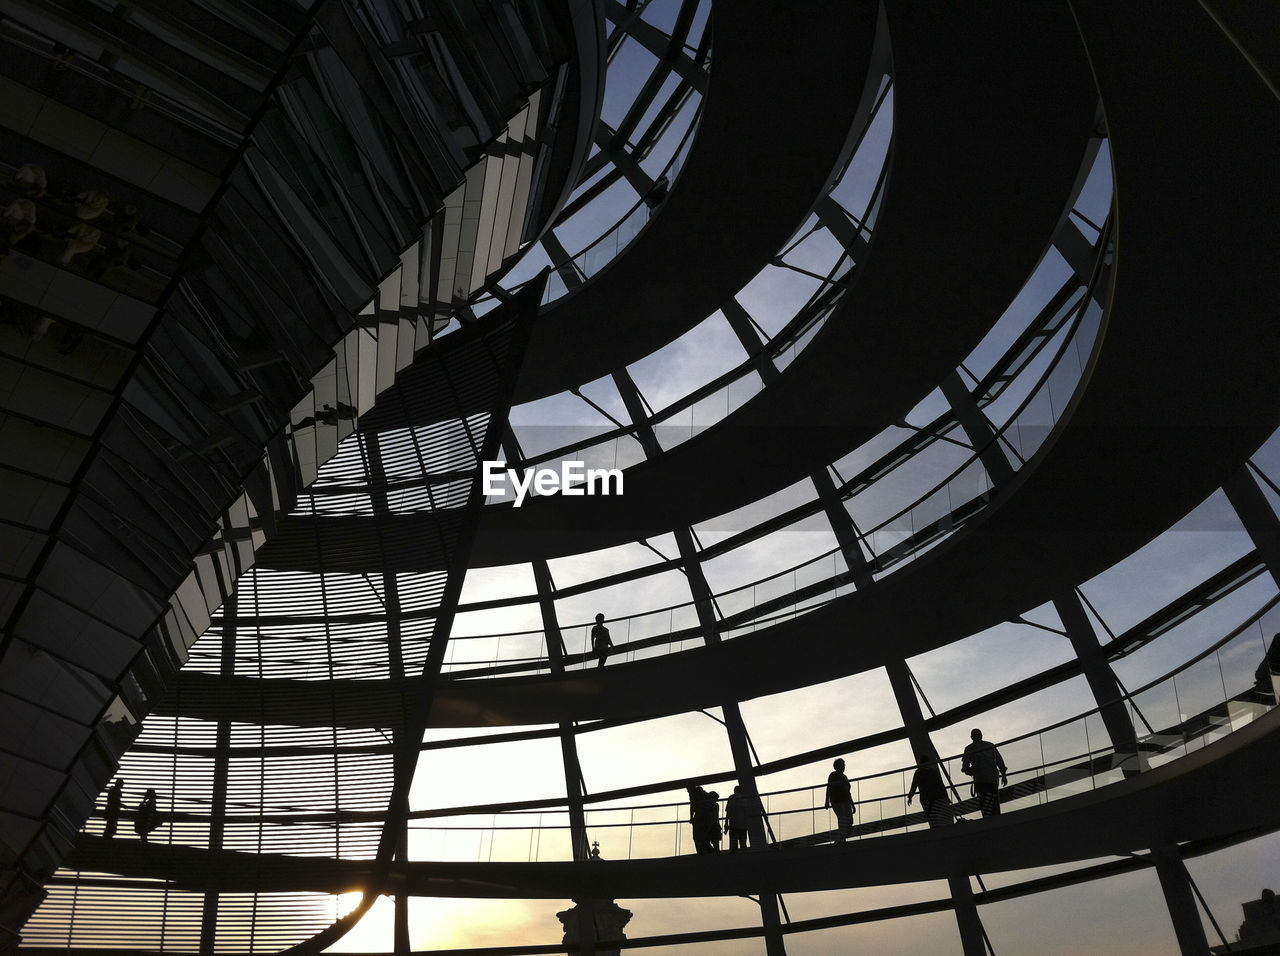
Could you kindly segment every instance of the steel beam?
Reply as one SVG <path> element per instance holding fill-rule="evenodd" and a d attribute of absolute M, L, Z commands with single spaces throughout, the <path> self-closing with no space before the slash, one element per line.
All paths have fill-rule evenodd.
<path fill-rule="evenodd" d="M 1138 746 L 1137 734 L 1125 703 L 1126 696 L 1102 648 L 1077 592 L 1073 590 L 1057 598 L 1053 602 L 1094 697 L 1112 745 L 1117 754 L 1123 755 L 1121 766 L 1126 777 L 1146 770 L 1146 761 Z"/>
<path fill-rule="evenodd" d="M 1209 956 L 1208 942 L 1192 890 L 1190 878 L 1177 845 L 1173 843 L 1162 843 L 1151 847 L 1151 854 L 1169 912 L 1182 956 Z"/>

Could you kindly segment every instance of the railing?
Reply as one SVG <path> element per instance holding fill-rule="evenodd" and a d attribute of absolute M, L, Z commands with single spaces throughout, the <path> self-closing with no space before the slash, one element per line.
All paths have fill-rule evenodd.
<path fill-rule="evenodd" d="M 1027 330 L 1043 339 L 1037 352 L 1049 356 L 1023 398 L 1009 411 L 988 446 L 974 449 L 947 435 L 959 425 L 944 426 L 942 418 L 909 437 L 843 485 L 857 519 L 860 496 L 898 475 L 929 448 L 948 447 L 963 451 L 963 461 L 912 501 L 861 529 L 873 555 L 876 574 L 883 574 L 913 558 L 966 523 L 988 505 L 993 497 L 982 455 L 1012 449 L 1017 468 L 1037 450 L 1065 414 L 1098 336 L 1102 308 L 1092 294 L 1100 273 L 1044 317 L 1044 326 Z M 721 614 L 720 636 L 727 639 L 805 614 L 851 590 L 849 571 L 838 549 L 831 549 L 795 565 L 713 595 Z M 452 636 L 443 671 L 458 680 L 546 672 L 550 667 L 544 632 L 535 629 Z M 703 645 L 704 638 L 693 599 L 609 620 L 615 643 L 607 662 L 629 662 Z M 301 643 L 288 676 L 322 680 L 332 676 L 385 677 L 385 667 L 369 666 L 387 656 L 348 655 L 352 661 L 337 661 L 336 670 L 318 662 Z M 596 666 L 589 644 L 590 620 L 563 625 L 564 665 L 570 669 Z M 367 644 L 367 637 L 335 630 L 328 638 L 335 646 Z M 998 401 L 1018 378 L 1014 377 L 987 391 L 980 405 Z M 433 611 L 414 612 L 402 600 L 401 623 L 431 620 Z M 282 677 L 291 660 L 286 652 L 272 656 L 273 670 Z M 343 612 L 326 614 L 325 623 L 348 626 Z M 207 654 L 197 645 L 191 661 L 198 668 Z M 813 504 L 794 510 L 796 521 L 818 507 Z M 379 615 L 369 613 L 354 616 L 368 624 Z M 1109 235 L 1104 231 L 1097 246 L 1105 251 Z M 206 662 L 216 667 L 216 652 Z M 293 624 L 305 623 L 293 614 Z"/>
<path fill-rule="evenodd" d="M 1275 707 L 1278 682 L 1272 675 L 1254 683 L 1253 667 L 1266 655 L 1260 618 L 1280 601 L 1278 596 L 1239 628 L 1183 665 L 1118 702 L 1135 726 L 1135 746 L 1116 749 L 1109 740 L 1100 708 L 997 745 L 1009 769 L 1008 784 L 999 790 L 1004 812 L 1040 805 L 1111 784 L 1162 765 L 1241 728 Z M 411 823 L 411 854 L 418 859 L 450 859 L 547 861 L 568 859 L 569 827 L 567 812 L 544 809 L 489 814 L 487 824 L 465 815 Z M 592 809 L 585 811 L 589 838 L 600 842 L 602 854 L 611 859 L 669 856 L 691 851 L 687 801 Z M 905 800 L 915 768 L 904 767 L 851 779 L 857 812 L 851 839 L 925 829 L 930 825 L 918 802 L 910 807 Z M 830 811 L 822 809 L 825 784 L 761 794 L 774 843 L 817 843 L 832 840 L 836 823 Z M 963 757 L 959 753 L 940 762 L 954 814 L 973 818 L 979 808 L 960 769 Z M 1216 704 L 1200 707 L 1209 686 L 1224 687 L 1229 683 L 1246 688 L 1224 699 L 1219 690 Z M 1160 713 L 1178 714 L 1176 722 L 1147 729 Z"/>
<path fill-rule="evenodd" d="M 568 294 L 576 286 L 598 274 L 625 249 L 649 221 L 659 204 L 652 206 L 642 196 L 616 224 L 563 263 L 555 264 L 547 282 L 541 301 L 544 306 Z M 702 102 L 698 107 L 673 154 L 655 180 L 666 181 L 668 189 L 675 182 L 688 156 L 702 116 Z M 504 289 L 504 295 L 510 295 L 524 286 L 523 282 Z M 572 284 L 565 279 L 565 271 L 574 276 L 575 280 Z"/>
<path fill-rule="evenodd" d="M 1005 812 L 1036 806 L 1108 785 L 1166 764 L 1242 727 L 1275 708 L 1280 684 L 1268 659 L 1266 635 L 1276 627 L 1277 594 L 1248 616 L 1243 623 L 1188 660 L 1121 699 L 997 744 L 1010 771 L 999 795 Z M 410 856 L 415 859 L 495 861 L 546 861 L 571 859 L 569 811 L 562 801 L 410 812 Z M 385 815 L 372 791 L 357 809 L 300 811 L 296 808 L 232 802 L 227 811 L 225 848 L 300 855 L 335 854 L 352 857 L 367 856 Z M 615 797 L 603 794 L 585 798 L 601 805 L 586 807 L 587 834 L 609 859 L 670 856 L 690 851 L 685 800 L 621 805 Z M 923 811 L 905 801 L 915 767 L 901 767 L 854 778 L 851 782 L 857 810 L 852 839 L 912 831 L 929 826 Z M 832 839 L 835 820 L 822 807 L 825 784 L 765 792 L 762 799 L 773 843 L 817 843 Z M 155 842 L 205 846 L 210 819 L 207 805 L 189 801 L 170 810 Z M 978 808 L 960 772 L 961 754 L 940 761 L 954 814 L 974 815 Z M 1133 739 L 1113 744 L 1102 715 L 1113 717 L 1119 707 L 1133 731 Z M 722 773 L 696 781 L 710 787 L 733 777 Z M 101 816 L 90 823 L 88 833 L 101 832 Z M 122 822 L 117 836 L 130 836 L 131 826 Z M 672 792 L 667 782 L 659 792 Z"/>
<path fill-rule="evenodd" d="M 649 222 L 654 210 L 641 199 L 608 231 L 594 240 L 587 247 L 564 262 L 556 265 L 549 276 L 540 304 L 544 306 L 566 295 L 574 288 L 599 273 L 623 251 Z M 566 271 L 575 276 L 576 282 L 571 285 L 565 278 Z M 696 120 L 685 135 L 690 138 L 697 124 Z M 676 176 L 678 169 L 673 169 L 665 175 Z"/>
<path fill-rule="evenodd" d="M 692 391 L 655 413 L 649 421 L 664 449 L 669 450 L 723 419 L 758 393 L 762 385 L 756 370 L 757 356 L 750 356 L 716 380 Z M 792 362 L 820 329 L 852 282 L 857 263 L 852 257 L 855 249 L 845 249 L 825 275 L 806 274 L 819 281 L 818 287 L 796 304 L 794 317 L 764 344 L 763 353 L 771 358 L 780 371 Z M 585 461 L 591 467 L 625 468 L 643 459 L 629 426 L 621 426 L 596 437 L 579 441 L 543 454 L 534 454 L 521 464 L 530 468 L 569 459 Z M 887 149 L 861 215 L 845 209 L 857 231 L 859 243 L 868 243 L 887 183 Z M 890 78 L 886 75 L 855 147 L 855 155 L 893 88 Z M 798 239 L 769 264 L 790 268 L 785 260 L 789 251 L 802 244 Z M 689 424 L 674 423 L 687 412 Z M 842 181 L 837 179 L 828 192 L 839 190 Z M 625 218 L 618 228 L 630 228 Z M 548 288 L 558 281 L 553 273 Z M 851 159 L 845 174 L 856 164 Z M 604 266 L 601 260 L 595 271 Z"/>
<path fill-rule="evenodd" d="M 878 573 L 909 560 L 960 526 L 988 504 L 994 489 L 982 459 L 985 452 L 1004 456 L 1003 448 L 1011 449 L 1018 460 L 1014 470 L 1026 464 L 1060 422 L 1086 366 L 1079 353 L 1093 349 L 1101 324 L 1102 306 L 1085 293 L 1078 301 L 1079 310 L 1062 338 L 1050 365 L 1004 424 L 997 428 L 993 442 L 974 451 L 973 455 L 953 470 L 942 483 L 863 531 Z"/>
<path fill-rule="evenodd" d="M 912 558 L 967 522 L 990 502 L 992 487 L 981 458 L 989 451 L 1003 455 L 1002 447 L 1021 448 L 1019 465 L 1034 454 L 1060 420 L 1087 364 L 1081 358 L 1093 349 L 1100 326 L 1102 308 L 1090 294 L 1091 282 L 1069 303 L 1068 318 L 1056 314 L 1051 358 L 1026 395 L 997 430 L 990 446 L 974 449 L 964 446 L 966 459 L 937 484 L 905 506 L 863 530 L 879 574 Z M 724 617 L 720 634 L 727 638 L 805 613 L 833 599 L 850 586 L 847 567 L 836 548 L 800 564 L 714 595 Z M 626 625 L 608 659 L 614 662 L 633 660 L 685 647 L 687 641 L 703 644 L 693 600 L 680 604 L 616 618 L 610 625 Z M 541 632 L 528 631 L 485 636 L 495 640 L 490 661 L 457 660 L 457 643 L 481 639 L 473 637 L 453 638 L 447 670 L 457 677 L 495 676 L 547 669 L 546 656 L 503 659 L 500 654 L 502 639 L 528 639 Z M 563 627 L 570 655 L 565 662 L 568 666 L 594 664 L 589 651 L 590 622 Z M 767 595 L 790 576 L 791 587 L 785 591 L 797 598 L 789 606 L 770 595 L 761 601 L 761 590 Z M 801 581 L 823 564 L 831 567 L 830 577 Z M 876 476 L 880 482 L 914 459 L 914 455 Z M 954 441 L 938 433 L 927 442 L 932 446 Z M 861 476 L 846 483 L 846 488 L 858 486 Z M 1107 233 L 1102 234 L 1099 248 L 1105 248 Z M 850 498 L 856 510 L 859 496 Z"/>

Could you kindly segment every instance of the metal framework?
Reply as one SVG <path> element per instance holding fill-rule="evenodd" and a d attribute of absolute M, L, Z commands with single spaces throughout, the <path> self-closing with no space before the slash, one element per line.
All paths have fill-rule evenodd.
<path fill-rule="evenodd" d="M 324 0 L 263 11 L 239 0 L 80 6 L 60 0 L 4 19 L 0 96 L 35 108 L 0 112 L 9 203 L 35 192 L 28 166 L 111 185 L 100 249 L 74 253 L 92 191 L 37 196 L 43 232 L 17 237 L 0 269 L 5 361 L 40 385 L 41 406 L 12 389 L 4 435 L 34 444 L 30 459 L 5 451 L 14 559 L 3 569 L 5 744 L 0 806 L 5 868 L 0 925 L 29 951 L 316 952 L 368 929 L 382 952 L 458 951 L 422 917 L 431 898 L 575 902 L 534 939 L 513 931 L 492 953 L 610 952 L 615 898 L 638 914 L 695 899 L 720 925 L 631 932 L 628 947 L 762 945 L 769 954 L 941 915 L 965 956 L 1009 949 L 999 904 L 1130 873 L 1166 902 L 1147 924 L 1192 954 L 1227 936 L 1186 859 L 1241 852 L 1280 829 L 1276 781 L 1280 543 L 1276 333 L 1268 209 L 1276 208 L 1274 39 L 1263 14 L 1166 4 L 1157 30 L 1138 11 L 1107 4 L 768 3 Z M 747 851 L 689 856 L 687 787 L 727 785 L 754 807 Z M 521 471 L 577 462 L 623 472 L 622 495 L 485 496 L 482 462 Z M 1010 768 L 995 820 L 964 787 L 962 747 L 973 725 L 986 727 Z M 848 760 L 857 821 L 847 843 L 822 805 L 831 759 Z M 1207 520 L 1233 537 L 1201 562 L 1176 552 L 1170 536 Z M 1213 269 L 1165 237 L 1192 216 L 1226 250 Z M 854 890 L 930 881 L 923 900 L 870 905 Z M 946 797 L 928 809 L 908 802 L 916 772 L 938 774 Z M 95 152 L 51 118 L 60 109 L 108 138 Z M 791 914 L 817 891 L 846 891 L 820 916 Z M 1213 82 L 1193 90 L 1180 67 L 1193 49 Z M 607 659 L 590 645 L 597 612 L 615 637 Z M 602 755 L 620 739 L 637 749 L 637 771 Z M 112 240 L 137 246 L 136 264 L 110 259 Z M 1205 143 L 1203 161 L 1173 147 L 1187 134 Z M 1162 556 L 1177 553 L 1177 585 L 1160 581 Z M 1151 595 L 1115 597 L 1140 573 Z M 1167 83 L 1169 103 L 1131 70 Z M 144 225 L 117 198 L 147 204 Z"/>

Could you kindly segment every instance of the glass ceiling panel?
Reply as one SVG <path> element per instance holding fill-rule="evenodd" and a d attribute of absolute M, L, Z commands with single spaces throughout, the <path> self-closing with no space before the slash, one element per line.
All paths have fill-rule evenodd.
<path fill-rule="evenodd" d="M 1126 687 L 1138 688 L 1167 673 L 1232 632 L 1257 615 L 1278 593 L 1274 580 L 1264 573 L 1165 631 L 1141 648 L 1114 662 L 1113 669 Z M 1215 662 L 1225 668 L 1228 676 L 1243 676 L 1242 684 L 1251 683 L 1256 669 L 1265 658 L 1271 637 L 1280 625 L 1280 609 L 1273 607 L 1262 616 L 1261 620 L 1247 627 L 1242 640 L 1235 641 L 1214 656 Z"/>
<path fill-rule="evenodd" d="M 601 792 L 664 780 L 673 780 L 723 772 L 733 765 L 724 728 L 717 720 L 703 713 L 686 713 L 591 732 L 578 738 L 579 758 L 588 792 Z M 671 747 L 673 740 L 681 740 L 681 747 Z M 643 802 L 660 802 L 646 798 Z"/>
<path fill-rule="evenodd" d="M 615 129 L 620 125 L 628 110 L 657 64 L 657 58 L 632 37 L 627 37 L 609 60 L 604 100 L 601 110 L 601 118 Z"/>
<path fill-rule="evenodd" d="M 1114 632 L 1119 633 L 1151 614 L 1188 589 L 1249 551 L 1253 546 L 1223 494 L 1219 490 L 1175 525 L 1141 549 L 1082 585 L 1081 589 Z"/>
<path fill-rule="evenodd" d="M 811 686 L 745 701 L 740 706 L 760 760 L 765 762 L 792 757 L 796 752 L 796 739 L 803 738 L 808 750 L 903 726 L 885 670 L 879 668 Z M 856 767 L 847 771 L 850 778 L 900 764 L 889 763 L 881 767 L 860 751 Z M 769 789 L 797 785 L 771 779 Z"/>
<path fill-rule="evenodd" d="M 476 568 L 467 569 L 459 603 L 464 605 L 475 602 L 512 598 L 529 595 L 537 596 L 532 567 L 528 564 L 517 564 L 498 567 Z"/>
<path fill-rule="evenodd" d="M 677 339 L 628 367 L 631 377 L 651 407 L 660 410 L 734 368 L 746 358 L 740 342 L 718 309 L 706 320 L 699 323 Z"/>
<path fill-rule="evenodd" d="M 1002 622 L 994 627 L 909 659 L 908 664 L 934 711 L 943 712 L 1074 658 L 1071 644 L 1066 637 L 1024 624 Z"/>
<path fill-rule="evenodd" d="M 737 294 L 736 298 L 769 337 L 774 337 L 795 314 L 798 306 L 807 300 L 822 285 L 819 279 L 777 266 L 768 265 Z"/>
<path fill-rule="evenodd" d="M 615 547 L 548 560 L 554 581 L 560 590 L 582 583 L 599 579 L 614 574 L 660 563 L 663 559 L 678 556 L 678 550 L 672 535 L 667 534 L 650 540 L 646 543 L 629 543 Z M 595 611 L 589 616 L 594 617 Z"/>
<path fill-rule="evenodd" d="M 1080 952 L 1104 952 L 1115 949 L 1118 939 L 1135 941 L 1146 953 L 1175 952 L 1179 949 L 1169 919 L 1152 919 L 1151 914 L 1165 912 L 1165 904 L 1155 872 L 1149 868 L 1139 871 L 1054 889 L 1050 892 L 1026 896 L 987 904 L 979 908 L 979 913 L 996 952 L 1032 952 L 1043 948 L 1045 939 L 1070 939 Z M 1083 926 L 1079 913 L 1092 914 Z"/>
<path fill-rule="evenodd" d="M 811 479 L 806 478 L 768 496 L 694 526 L 696 533 L 705 546 L 709 546 L 731 535 L 748 530 L 795 507 L 811 502 L 818 496 Z M 828 527 L 824 518 L 811 527 L 818 528 Z"/>

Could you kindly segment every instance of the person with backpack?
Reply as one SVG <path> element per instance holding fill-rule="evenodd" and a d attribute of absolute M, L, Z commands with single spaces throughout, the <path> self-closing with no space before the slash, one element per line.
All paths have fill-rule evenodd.
<path fill-rule="evenodd" d="M 135 812 L 134 829 L 142 842 L 147 843 L 149 834 L 159 827 L 161 822 L 156 791 L 152 789 L 148 789 Z"/>
<path fill-rule="evenodd" d="M 744 793 L 742 786 L 738 784 L 725 803 L 724 832 L 729 835 L 729 850 L 735 852 L 748 847 L 749 830 L 756 821 L 760 819 L 761 811 L 758 799 L 750 797 Z"/>
<path fill-rule="evenodd" d="M 983 817 L 1000 815 L 1000 802 L 998 785 L 1007 786 L 1007 768 L 996 746 L 983 739 L 982 730 L 974 728 L 971 732 L 971 743 L 964 749 L 961 771 L 973 778 L 972 787 Z"/>
<path fill-rule="evenodd" d="M 714 791 L 706 791 L 700 785 L 692 784 L 686 788 L 690 799 L 690 820 L 695 848 L 698 854 L 717 852 L 720 848 L 720 834 L 718 793 Z"/>

